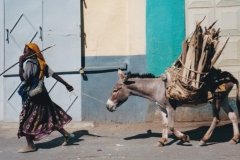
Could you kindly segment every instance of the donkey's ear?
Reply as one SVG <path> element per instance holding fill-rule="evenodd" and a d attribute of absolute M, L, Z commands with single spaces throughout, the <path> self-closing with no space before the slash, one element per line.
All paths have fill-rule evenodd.
<path fill-rule="evenodd" d="M 126 82 L 129 78 L 131 74 L 131 72 L 128 72 L 123 81 L 124 82 Z"/>
<path fill-rule="evenodd" d="M 118 70 L 118 75 L 121 80 L 124 80 L 125 78 L 125 76 L 122 72 L 120 68 Z"/>

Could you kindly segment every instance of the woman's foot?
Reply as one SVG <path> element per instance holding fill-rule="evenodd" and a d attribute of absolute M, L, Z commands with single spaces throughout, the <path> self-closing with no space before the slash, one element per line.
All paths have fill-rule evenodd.
<path fill-rule="evenodd" d="M 18 153 L 22 153 L 33 152 L 37 150 L 35 146 L 28 146 L 26 147 L 19 150 L 18 149 Z"/>
<path fill-rule="evenodd" d="M 69 134 L 69 136 L 65 137 L 64 138 L 64 144 L 63 142 L 62 146 L 65 146 L 69 144 L 69 142 L 73 140 L 74 136 L 74 134 Z"/>

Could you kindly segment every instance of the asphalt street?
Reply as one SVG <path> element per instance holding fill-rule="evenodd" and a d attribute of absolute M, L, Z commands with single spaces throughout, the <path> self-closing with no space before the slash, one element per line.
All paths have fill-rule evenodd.
<path fill-rule="evenodd" d="M 68 131 L 74 133 L 75 136 L 73 142 L 67 146 L 61 146 L 64 138 L 56 131 L 42 140 L 36 142 L 37 151 L 29 153 L 16 153 L 20 148 L 25 147 L 26 143 L 25 138 L 18 139 L 16 135 L 17 131 L 17 128 L 11 127 L 7 128 L 0 125 L 0 160 L 51 160 L 75 160 L 79 159 L 83 160 L 87 159 L 100 160 L 106 159 L 111 160 L 125 159 L 134 160 L 155 160 L 159 159 L 166 160 L 213 160 L 217 159 L 240 160 L 240 144 L 233 145 L 228 142 L 232 137 L 233 133 L 232 128 L 232 124 L 228 121 L 224 121 L 217 127 L 207 145 L 202 147 L 198 145 L 199 141 L 207 130 L 210 124 L 209 122 L 178 122 L 175 126 L 181 131 L 190 136 L 192 142 L 188 143 L 183 143 L 177 139 L 169 132 L 169 139 L 164 147 L 157 147 L 156 145 L 158 140 L 161 136 L 162 129 L 161 122 L 141 123 L 132 123 L 120 124 L 116 123 L 100 124 L 96 124 L 79 128 L 67 128 Z"/>

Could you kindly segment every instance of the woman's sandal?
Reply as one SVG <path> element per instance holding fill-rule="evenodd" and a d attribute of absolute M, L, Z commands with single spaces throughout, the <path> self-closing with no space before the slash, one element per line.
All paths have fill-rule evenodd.
<path fill-rule="evenodd" d="M 18 153 L 22 153 L 33 152 L 37 150 L 37 148 L 35 147 L 31 148 L 23 148 L 19 150 L 18 149 Z"/>
<path fill-rule="evenodd" d="M 68 140 L 64 141 L 65 142 L 61 145 L 64 146 L 65 146 L 69 144 L 69 142 L 73 140 L 74 136 L 74 134 L 70 134 L 67 139 Z"/>

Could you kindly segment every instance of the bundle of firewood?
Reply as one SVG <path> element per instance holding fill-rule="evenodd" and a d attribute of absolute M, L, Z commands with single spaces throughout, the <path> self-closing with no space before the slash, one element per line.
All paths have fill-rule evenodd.
<path fill-rule="evenodd" d="M 184 84 L 191 86 L 196 89 L 200 88 L 201 86 L 201 78 L 208 73 L 215 63 L 221 54 L 226 45 L 227 41 L 228 43 L 229 36 L 226 41 L 220 50 L 217 53 L 217 48 L 219 41 L 219 37 L 220 29 L 215 30 L 214 25 L 217 21 L 215 21 L 212 25 L 207 28 L 202 29 L 201 24 L 205 18 L 201 21 L 196 23 L 196 28 L 194 32 L 191 37 L 183 41 L 182 46 L 182 52 L 180 58 L 172 65 L 175 67 L 180 69 L 178 76 Z"/>

